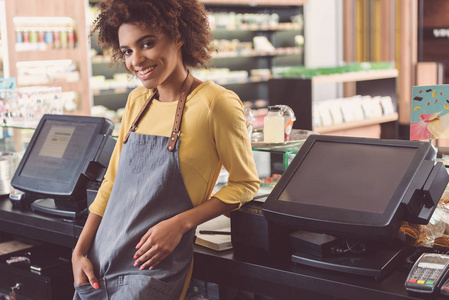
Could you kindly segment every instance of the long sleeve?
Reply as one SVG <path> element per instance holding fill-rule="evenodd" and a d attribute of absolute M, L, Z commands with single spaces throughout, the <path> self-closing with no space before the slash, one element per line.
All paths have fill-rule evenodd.
<path fill-rule="evenodd" d="M 228 183 L 218 191 L 214 196 L 224 202 L 230 204 L 238 203 L 241 204 L 253 199 L 259 188 L 260 182 L 257 173 L 244 116 L 243 106 L 235 93 L 228 91 L 217 94 L 211 108 L 210 127 L 212 140 L 214 140 L 219 157 L 229 175 Z"/>

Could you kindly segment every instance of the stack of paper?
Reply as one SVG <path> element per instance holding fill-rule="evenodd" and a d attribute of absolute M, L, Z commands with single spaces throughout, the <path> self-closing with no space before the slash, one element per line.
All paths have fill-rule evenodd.
<path fill-rule="evenodd" d="M 231 237 L 230 218 L 223 215 L 219 216 L 198 226 L 196 230 L 196 244 L 218 251 L 228 250 L 232 248 Z"/>

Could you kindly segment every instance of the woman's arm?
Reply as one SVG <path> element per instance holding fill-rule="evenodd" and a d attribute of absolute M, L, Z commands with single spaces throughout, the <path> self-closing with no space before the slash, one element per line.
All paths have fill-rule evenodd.
<path fill-rule="evenodd" d="M 136 246 L 137 251 L 134 256 L 135 262 L 134 266 L 140 268 L 141 270 L 155 267 L 169 255 L 176 247 L 180 241 L 184 233 L 200 224 L 238 207 L 238 204 L 227 204 L 216 198 L 211 199 L 187 211 L 181 213 L 171 218 L 161 222 L 149 229 Z"/>
<path fill-rule="evenodd" d="M 95 289 L 98 289 L 98 281 L 94 274 L 91 262 L 86 256 L 94 238 L 102 219 L 102 217 L 94 213 L 90 213 L 87 219 L 83 229 L 74 250 L 72 254 L 72 260 L 74 280 L 75 285 L 79 286 L 86 283 L 90 283 Z"/>

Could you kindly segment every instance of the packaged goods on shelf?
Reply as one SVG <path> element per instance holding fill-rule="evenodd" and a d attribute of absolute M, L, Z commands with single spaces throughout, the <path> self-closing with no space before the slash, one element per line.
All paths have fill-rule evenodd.
<path fill-rule="evenodd" d="M 263 187 L 274 188 L 274 187 L 280 179 L 283 176 L 280 174 L 272 174 L 272 176 L 269 176 L 265 177 L 263 181 L 262 180 L 260 186 Z"/>
<path fill-rule="evenodd" d="M 383 114 L 381 103 L 380 101 L 381 97 L 379 96 L 372 97 L 368 96 L 364 96 L 361 98 L 361 102 L 364 114 L 366 119 L 373 118 L 378 118 L 382 116 Z"/>
<path fill-rule="evenodd" d="M 329 106 L 325 105 L 327 104 L 325 103 L 314 104 L 314 109 L 319 117 L 319 122 L 316 123 L 320 124 L 317 126 L 328 126 L 333 125 L 332 117 L 330 111 Z"/>
<path fill-rule="evenodd" d="M 66 17 L 15 17 L 13 20 L 15 25 L 16 43 L 15 47 L 17 51 L 44 51 L 50 49 L 60 49 L 75 48 L 76 46 L 75 22 L 72 18 Z"/>
<path fill-rule="evenodd" d="M 389 96 L 384 96 L 380 98 L 380 102 L 382 107 L 383 113 L 383 115 L 391 115 L 395 113 L 395 106 L 394 106 L 392 98 Z"/>
<path fill-rule="evenodd" d="M 12 90 L 0 90 L 0 116 L 2 124 L 10 126 L 16 126 L 35 127 L 44 114 L 63 114 L 63 108 L 62 93 L 60 87 L 25 87 Z"/>
<path fill-rule="evenodd" d="M 68 91 L 70 92 L 62 92 L 61 97 L 63 110 L 67 112 L 72 112 L 72 113 L 80 109 L 81 103 L 81 101 L 79 93 L 72 91 Z"/>
<path fill-rule="evenodd" d="M 312 120 L 314 128 L 324 126 L 338 125 L 344 123 L 360 121 L 368 119 L 380 118 L 383 116 L 391 115 L 395 113 L 395 109 L 391 97 L 387 96 L 363 96 L 357 95 L 352 97 L 337 99 L 332 99 L 319 102 L 313 105 L 312 112 Z"/>
<path fill-rule="evenodd" d="M 232 71 L 227 68 L 216 68 L 212 69 L 192 70 L 192 74 L 196 77 L 203 81 L 210 80 L 217 82 L 219 84 L 240 83 L 248 81 L 248 71 Z"/>
<path fill-rule="evenodd" d="M 388 62 L 363 62 L 361 63 L 350 63 L 338 66 L 333 67 L 313 68 L 301 67 L 297 66 L 293 67 L 283 67 L 273 68 L 273 75 L 286 78 L 311 78 L 315 76 L 328 75 L 345 73 L 352 72 L 368 71 L 377 70 L 387 70 L 394 69 L 394 63 Z"/>
<path fill-rule="evenodd" d="M 343 100 L 331 100 L 328 106 L 329 110 L 332 120 L 332 124 L 341 124 L 345 121 L 344 120 L 341 109 L 342 101 Z"/>
<path fill-rule="evenodd" d="M 317 110 L 317 105 L 313 105 L 312 108 L 312 128 L 317 128 L 321 126 L 323 126 L 322 123 L 321 118 L 319 112 L 318 108 Z"/>
<path fill-rule="evenodd" d="M 344 121 L 347 122 L 362 121 L 365 117 L 364 112 L 362 106 L 362 101 L 360 98 L 356 97 L 353 97 L 346 99 L 346 101 L 342 101 L 341 104 L 341 109 L 343 116 Z"/>
<path fill-rule="evenodd" d="M 256 81 L 269 80 L 271 77 L 271 70 L 269 69 L 252 69 L 250 72 L 250 77 L 252 81 Z"/>
<path fill-rule="evenodd" d="M 92 76 L 90 79 L 90 84 L 91 88 L 95 94 L 101 94 L 102 91 L 112 90 L 115 92 L 125 92 L 138 86 L 142 86 L 141 81 L 137 79 L 133 79 L 128 73 L 124 73 L 113 74 L 113 78 L 108 79 L 102 75 Z"/>
<path fill-rule="evenodd" d="M 256 51 L 265 52 L 271 52 L 275 51 L 275 48 L 268 39 L 267 37 L 263 36 L 256 36 L 253 38 L 254 48 Z"/>
<path fill-rule="evenodd" d="M 109 87 L 106 82 L 106 77 L 102 75 L 96 75 L 98 76 L 94 76 L 90 77 L 90 86 L 92 90 L 97 91 L 108 89 L 109 89 Z"/>
<path fill-rule="evenodd" d="M 47 84 L 59 81 L 68 82 L 78 82 L 80 79 L 80 73 L 77 64 L 70 60 L 47 60 L 45 61 L 37 61 L 19 62 L 16 64 L 17 68 L 17 79 L 18 85 L 27 86 L 25 85 Z"/>
<path fill-rule="evenodd" d="M 121 116 L 119 119 L 117 112 L 113 110 L 111 110 L 104 106 L 100 105 L 96 105 L 91 108 L 91 116 L 97 117 L 101 117 L 109 119 L 116 123 L 120 122 L 120 120 Z"/>
<path fill-rule="evenodd" d="M 303 51 L 303 45 L 299 45 L 294 47 L 283 47 L 275 48 L 271 43 L 266 37 L 256 36 L 253 42 L 242 42 L 237 39 L 230 40 L 222 39 L 218 40 L 214 40 L 214 48 L 216 51 L 212 53 L 212 58 L 246 57 L 267 56 L 288 55 L 301 54 Z"/>
<path fill-rule="evenodd" d="M 267 14 L 247 13 L 242 14 L 233 12 L 227 12 L 223 13 L 212 13 L 208 15 L 209 25 L 211 29 L 225 29 L 229 30 L 238 29 L 248 28 L 259 29 L 267 28 L 278 26 L 279 22 L 279 15 L 275 13 L 271 14 Z"/>
<path fill-rule="evenodd" d="M 226 39 L 215 39 L 213 42 L 215 48 L 218 52 L 219 53 L 226 53 L 231 52 L 231 53 L 235 52 L 240 53 L 240 52 L 245 53 L 245 51 L 249 52 L 253 49 L 252 44 L 251 42 L 243 42 L 237 39 L 228 40 Z"/>

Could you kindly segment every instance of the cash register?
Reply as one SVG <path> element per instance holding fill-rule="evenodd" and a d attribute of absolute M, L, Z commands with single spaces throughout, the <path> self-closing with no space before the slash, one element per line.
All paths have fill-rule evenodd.
<path fill-rule="evenodd" d="M 14 205 L 29 207 L 34 211 L 72 219 L 78 218 L 86 208 L 87 204 L 86 189 L 102 180 L 116 142 L 111 136 L 114 126 L 110 120 L 103 118 L 67 115 L 56 115 L 46 114 L 41 119 L 36 129 L 12 179 L 11 184 L 15 190 L 10 194 L 10 198 Z"/>
<path fill-rule="evenodd" d="M 390 271 L 398 260 L 405 247 L 397 234 L 403 221 L 427 225 L 449 181 L 449 176 L 444 165 L 440 162 L 436 162 L 436 150 L 429 142 L 318 135 L 311 135 L 307 139 L 279 181 L 263 203 L 254 202 L 231 215 L 231 225 L 233 237 L 233 245 L 236 252 L 252 248 L 253 253 L 266 253 L 269 258 L 287 257 L 295 263 L 331 270 L 376 277 L 382 277 Z"/>

